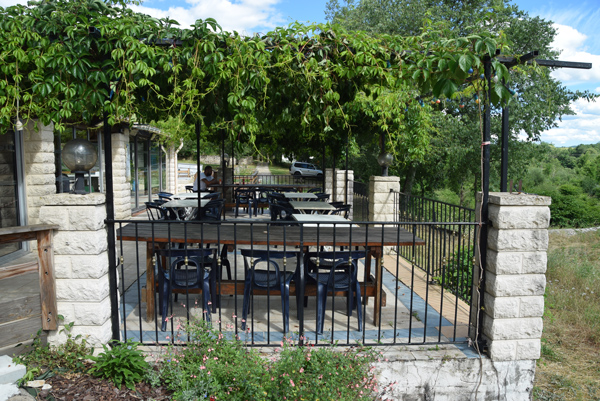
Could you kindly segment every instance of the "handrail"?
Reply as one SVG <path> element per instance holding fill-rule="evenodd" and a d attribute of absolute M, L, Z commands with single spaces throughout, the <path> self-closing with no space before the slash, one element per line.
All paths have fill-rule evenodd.
<path fill-rule="evenodd" d="M 55 278 L 54 274 L 52 237 L 53 231 L 60 227 L 57 225 L 40 224 L 38 225 L 20 226 L 0 228 L 0 244 L 36 240 L 38 245 L 40 294 L 42 315 L 42 330 L 55 330 L 58 328 L 57 319 L 57 308 Z"/>

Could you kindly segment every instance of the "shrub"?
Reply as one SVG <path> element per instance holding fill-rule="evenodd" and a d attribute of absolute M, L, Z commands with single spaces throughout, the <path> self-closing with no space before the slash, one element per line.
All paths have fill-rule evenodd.
<path fill-rule="evenodd" d="M 111 349 L 104 345 L 104 352 L 96 357 L 90 357 L 96 364 L 88 371 L 95 376 L 111 380 L 115 386 L 120 388 L 123 383 L 130 389 L 135 390 L 135 384 L 143 380 L 149 367 L 141 351 L 136 348 L 140 344 L 129 339 L 124 343 L 115 343 Z"/>
<path fill-rule="evenodd" d="M 246 347 L 242 341 L 210 328 L 206 322 L 202 320 L 189 323 L 183 336 L 187 339 L 187 347 L 179 347 L 175 344 L 166 348 L 165 354 L 157 364 L 156 368 L 164 384 L 174 392 L 173 397 L 177 400 L 207 399 L 212 400 L 280 400 L 284 399 L 323 400 L 349 400 L 373 399 L 377 387 L 369 365 L 377 358 L 371 350 L 360 347 L 343 351 L 333 347 L 294 346 L 292 339 L 286 339 L 271 358 L 263 358 L 256 349 Z"/>
<path fill-rule="evenodd" d="M 445 267 L 442 271 L 442 275 L 434 278 L 447 290 L 451 292 L 467 302 L 470 302 L 471 298 L 471 286 L 473 274 L 473 266 L 472 262 L 473 252 L 473 247 L 469 246 L 453 253 L 448 259 Z"/>

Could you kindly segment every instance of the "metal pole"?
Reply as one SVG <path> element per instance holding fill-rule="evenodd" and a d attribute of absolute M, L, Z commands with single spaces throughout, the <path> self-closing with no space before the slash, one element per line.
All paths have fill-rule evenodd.
<path fill-rule="evenodd" d="M 502 148 L 501 163 L 501 192 L 507 192 L 508 158 L 509 123 L 509 106 L 502 107 L 502 137 L 501 144 Z"/>
<path fill-rule="evenodd" d="M 487 56 L 484 61 L 484 70 L 487 87 L 484 96 L 483 136 L 482 149 L 482 199 L 480 221 L 482 224 L 480 230 L 479 255 L 480 259 L 480 284 L 479 289 L 480 303 L 478 311 L 478 331 L 479 335 L 477 341 L 481 341 L 483 329 L 483 294 L 485 294 L 485 290 L 487 250 L 487 241 L 489 214 L 488 208 L 489 194 L 490 158 L 491 124 L 491 109 L 489 88 L 491 87 L 491 59 Z"/>
<path fill-rule="evenodd" d="M 116 249 L 114 201 L 113 176 L 112 153 L 112 145 L 111 128 L 108 123 L 108 113 L 104 112 L 103 134 L 105 154 L 106 182 L 106 206 L 107 216 L 106 220 L 107 232 L 108 258 L 109 272 L 109 280 L 111 311 L 111 319 L 112 339 L 120 342 L 120 329 L 118 299 L 117 268 L 115 251 L 116 253 Z"/>
<path fill-rule="evenodd" d="M 196 142 L 197 154 L 196 158 L 197 166 L 197 172 L 195 182 L 197 182 L 197 192 L 198 210 L 200 210 L 201 205 L 200 180 L 201 169 L 200 160 L 200 139 L 201 125 L 200 121 L 196 121 L 195 126 Z"/>

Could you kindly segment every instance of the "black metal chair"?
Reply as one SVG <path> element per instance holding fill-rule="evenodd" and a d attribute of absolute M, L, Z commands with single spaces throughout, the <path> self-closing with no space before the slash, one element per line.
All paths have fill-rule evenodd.
<path fill-rule="evenodd" d="M 159 283 L 159 301 L 162 318 L 161 330 L 166 331 L 170 295 L 173 289 L 182 289 L 186 290 L 195 289 L 202 289 L 202 296 L 205 319 L 210 322 L 210 303 L 217 301 L 212 299 L 216 294 L 212 272 L 216 271 L 216 248 L 188 248 L 186 249 L 162 249 L 156 250 L 156 260 Z M 168 270 L 163 267 L 163 257 L 166 262 Z"/>
<path fill-rule="evenodd" d="M 185 188 L 186 192 L 190 192 L 191 193 L 196 192 L 193 189 L 193 185 L 186 185 Z"/>
<path fill-rule="evenodd" d="M 168 220 L 169 218 L 168 211 L 162 207 L 160 203 L 154 202 L 145 202 L 147 215 L 149 220 Z"/>
<path fill-rule="evenodd" d="M 316 197 L 315 199 L 311 199 L 311 201 L 325 201 L 325 202 L 329 200 L 330 196 L 330 194 L 322 193 L 315 193 Z"/>
<path fill-rule="evenodd" d="M 156 195 L 158 195 L 159 199 L 168 201 L 172 200 L 172 198 L 173 194 L 168 192 L 160 192 Z"/>
<path fill-rule="evenodd" d="M 257 211 L 260 206 L 262 215 L 264 212 L 264 208 L 269 206 L 268 205 L 270 204 L 269 199 L 269 195 L 274 191 L 271 189 L 263 189 L 258 192 L 258 195 L 254 202 L 254 213 L 256 217 L 257 215 Z"/>
<path fill-rule="evenodd" d="M 281 294 L 284 333 L 289 332 L 289 291 L 290 283 L 296 274 L 296 267 L 291 271 L 286 269 L 287 258 L 296 258 L 296 265 L 299 266 L 298 260 L 299 252 L 247 249 L 243 249 L 241 252 L 244 258 L 245 276 L 243 308 L 242 311 L 242 330 L 246 330 L 247 318 L 250 306 L 250 297 L 255 289 L 266 290 L 278 290 Z M 283 269 L 280 268 L 278 263 L 273 260 L 283 259 Z M 257 266 L 267 265 L 265 269 L 257 269 Z"/>
<path fill-rule="evenodd" d="M 328 294 L 333 292 L 344 291 L 348 291 L 347 304 L 347 312 L 350 317 L 355 306 L 357 310 L 359 331 L 362 331 L 362 311 L 360 287 L 357 275 L 357 269 L 358 260 L 366 257 L 366 251 L 362 251 L 342 251 L 320 252 L 311 252 L 306 254 L 307 270 L 307 279 L 316 283 L 317 287 L 317 334 L 322 334 L 324 323 L 327 298 Z M 299 301 L 297 297 L 297 303 L 300 308 Z"/>
<path fill-rule="evenodd" d="M 312 188 L 307 191 L 309 193 L 322 193 L 323 191 L 324 190 L 320 187 L 314 187 L 316 188 Z"/>
<path fill-rule="evenodd" d="M 339 215 L 347 219 L 351 208 L 351 205 L 347 204 L 343 204 L 343 205 L 336 207 L 337 208 L 329 213 L 329 214 L 334 215 Z"/>
<path fill-rule="evenodd" d="M 210 199 L 214 200 L 222 198 L 221 197 L 221 193 L 219 192 L 210 192 L 212 193 L 208 193 L 200 197 L 203 199 Z"/>

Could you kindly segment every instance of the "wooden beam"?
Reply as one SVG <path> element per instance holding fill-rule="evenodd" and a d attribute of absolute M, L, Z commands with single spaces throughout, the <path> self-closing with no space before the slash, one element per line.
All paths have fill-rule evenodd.
<path fill-rule="evenodd" d="M 53 230 L 44 230 L 37 233 L 38 249 L 38 254 L 40 263 L 39 270 L 40 291 L 42 315 L 42 328 L 45 330 L 57 330 L 58 326 L 57 319 L 57 307 L 55 279 L 53 261 L 53 248 L 52 244 Z"/>

